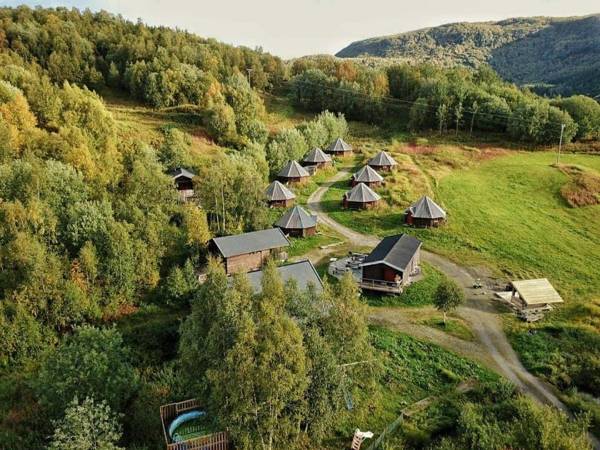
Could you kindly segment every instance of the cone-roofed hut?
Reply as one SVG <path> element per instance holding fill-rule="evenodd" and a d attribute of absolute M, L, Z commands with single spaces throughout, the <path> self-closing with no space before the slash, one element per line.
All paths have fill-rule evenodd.
<path fill-rule="evenodd" d="M 410 225 L 414 225 L 420 227 L 436 227 L 446 219 L 446 213 L 440 206 L 427 196 L 423 196 L 416 202 L 409 207 L 405 212 L 405 222 Z"/>
<path fill-rule="evenodd" d="M 339 156 L 343 156 L 351 154 L 354 148 L 349 144 L 345 142 L 342 138 L 338 138 L 326 148 L 325 152 L 331 154 Z"/>
<path fill-rule="evenodd" d="M 296 161 L 288 161 L 288 163 L 281 169 L 277 175 L 277 178 L 281 181 L 287 183 L 297 183 L 301 182 L 305 180 L 310 176 L 309 172 Z"/>
<path fill-rule="evenodd" d="M 397 163 L 386 151 L 382 151 L 376 155 L 368 161 L 368 165 L 378 170 L 385 171 L 392 171 L 393 167 L 397 165 Z"/>
<path fill-rule="evenodd" d="M 317 222 L 317 216 L 311 215 L 303 208 L 297 205 L 286 212 L 275 224 L 275 226 L 280 228 L 286 235 L 297 237 L 313 236 L 316 232 Z"/>
<path fill-rule="evenodd" d="M 324 152 L 319 148 L 317 147 L 308 152 L 302 161 L 304 165 L 309 165 L 316 166 L 319 168 L 329 166 L 332 164 L 332 158 Z"/>
<path fill-rule="evenodd" d="M 377 205 L 381 198 L 380 196 L 369 187 L 363 183 L 359 183 L 350 190 L 344 194 L 343 201 L 344 207 L 358 209 L 367 209 Z"/>
<path fill-rule="evenodd" d="M 293 192 L 280 182 L 276 180 L 269 184 L 266 189 L 265 192 L 266 199 L 269 205 L 273 207 L 288 207 L 292 205 L 296 196 Z"/>
<path fill-rule="evenodd" d="M 376 187 L 381 185 L 383 181 L 383 177 L 376 172 L 372 167 L 366 165 L 353 175 L 351 181 L 351 185 L 354 186 L 359 183 L 363 183 L 370 187 Z"/>

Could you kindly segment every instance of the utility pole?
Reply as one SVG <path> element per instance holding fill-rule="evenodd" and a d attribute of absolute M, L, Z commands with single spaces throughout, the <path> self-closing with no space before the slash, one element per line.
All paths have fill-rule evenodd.
<path fill-rule="evenodd" d="M 562 124 L 561 125 L 561 130 L 559 144 L 558 152 L 557 157 L 557 165 L 560 164 L 560 158 L 562 145 L 564 130 L 566 126 L 564 123 Z"/>

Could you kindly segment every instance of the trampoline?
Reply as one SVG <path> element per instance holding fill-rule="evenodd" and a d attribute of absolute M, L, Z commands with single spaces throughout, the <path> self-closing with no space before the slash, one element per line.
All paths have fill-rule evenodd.
<path fill-rule="evenodd" d="M 207 415 L 205 411 L 197 410 L 191 410 L 176 417 L 169 426 L 168 432 L 172 442 L 177 443 L 185 441 L 211 433 L 210 432 L 210 426 L 207 419 Z"/>

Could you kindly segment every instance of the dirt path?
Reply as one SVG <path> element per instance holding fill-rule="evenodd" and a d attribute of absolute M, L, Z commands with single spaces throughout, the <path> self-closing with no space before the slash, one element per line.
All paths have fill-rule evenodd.
<path fill-rule="evenodd" d="M 554 394 L 551 387 L 535 377 L 524 368 L 503 331 L 502 323 L 490 294 L 481 295 L 481 291 L 471 288 L 477 278 L 485 280 L 487 274 L 479 273 L 473 269 L 466 269 L 439 255 L 426 251 L 422 251 L 422 259 L 437 268 L 464 288 L 467 299 L 466 304 L 457 310 L 458 314 L 469 323 L 477 338 L 477 343 L 465 341 L 429 327 L 414 324 L 402 317 L 401 310 L 390 308 L 382 308 L 371 312 L 370 318 L 375 322 L 384 324 L 426 340 L 432 341 L 455 352 L 476 360 L 497 371 L 513 382 L 520 389 L 542 403 L 552 405 L 564 411 L 569 411 L 566 407 Z M 308 199 L 307 206 L 324 223 L 345 237 L 352 245 L 374 247 L 380 240 L 374 236 L 361 234 L 338 223 L 324 212 L 320 203 L 325 193 L 331 185 L 347 177 L 349 172 L 342 169 L 329 182 L 322 185 Z"/>

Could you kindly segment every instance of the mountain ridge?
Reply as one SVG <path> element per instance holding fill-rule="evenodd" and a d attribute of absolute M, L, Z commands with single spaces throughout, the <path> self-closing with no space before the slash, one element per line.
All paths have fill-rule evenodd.
<path fill-rule="evenodd" d="M 600 78 L 596 74 L 600 72 L 600 13 L 578 17 L 525 17 L 483 22 L 457 22 L 395 34 L 355 41 L 335 54 L 340 58 L 373 57 L 396 60 L 402 62 L 431 63 L 448 67 L 458 65 L 476 68 L 482 64 L 490 64 L 503 78 L 521 85 L 531 85 L 541 93 L 560 94 L 582 93 L 600 95 Z"/>

